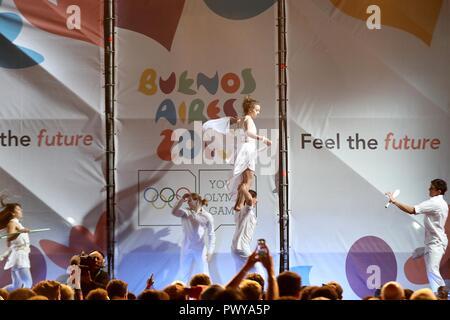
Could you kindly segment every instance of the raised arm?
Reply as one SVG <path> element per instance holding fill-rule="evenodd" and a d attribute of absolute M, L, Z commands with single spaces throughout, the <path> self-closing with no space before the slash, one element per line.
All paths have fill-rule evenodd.
<path fill-rule="evenodd" d="M 278 283 L 277 282 L 275 275 L 274 267 L 273 263 L 273 259 L 271 255 L 267 246 L 266 245 L 267 254 L 261 257 L 260 256 L 260 260 L 263 265 L 267 271 L 267 279 L 268 283 L 267 296 L 267 300 L 274 300 L 278 299 L 279 295 Z"/>
<path fill-rule="evenodd" d="M 179 200 L 172 210 L 172 213 L 174 216 L 181 217 L 185 215 L 185 213 L 181 208 L 181 207 L 185 201 L 186 202 L 190 195 L 189 193 L 186 193 L 183 197 L 179 199 Z"/>
<path fill-rule="evenodd" d="M 245 263 L 241 269 L 230 281 L 226 286 L 226 288 L 238 288 L 240 284 L 245 277 L 246 275 L 255 264 L 258 260 L 258 255 L 257 251 L 254 251 L 247 259 Z"/>
<path fill-rule="evenodd" d="M 395 205 L 401 210 L 407 213 L 412 215 L 416 213 L 414 207 L 400 202 L 393 197 L 391 192 L 387 192 L 386 194 L 389 198 L 389 202 Z"/>

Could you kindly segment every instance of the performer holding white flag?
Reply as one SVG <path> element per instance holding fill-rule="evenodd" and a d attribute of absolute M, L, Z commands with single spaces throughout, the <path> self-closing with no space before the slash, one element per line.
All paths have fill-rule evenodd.
<path fill-rule="evenodd" d="M 408 214 L 424 214 L 425 238 L 425 243 L 424 256 L 427 275 L 432 290 L 437 294 L 439 286 L 445 286 L 445 283 L 440 273 L 440 263 L 447 247 L 448 241 L 445 231 L 445 225 L 448 215 L 448 205 L 443 196 L 447 190 L 447 185 L 445 181 L 440 179 L 435 179 L 430 182 L 429 193 L 430 199 L 422 202 L 420 204 L 413 206 L 401 203 L 395 198 L 391 192 L 385 193 L 389 197 L 389 201 Z"/>
<path fill-rule="evenodd" d="M 30 261 L 29 257 L 30 249 L 30 243 L 28 234 L 30 230 L 22 225 L 20 221 L 23 216 L 21 204 L 15 203 L 11 203 L 5 204 L 1 198 L 1 205 L 3 209 L 0 213 L 0 230 L 6 228 L 8 235 L 7 239 L 8 249 L 4 254 L 0 256 L 0 260 L 4 260 L 2 258 L 9 257 L 4 267 L 5 270 L 11 269 L 11 273 L 12 283 L 4 288 L 9 291 L 12 291 L 16 289 L 25 287 L 30 289 L 32 286 L 32 278 L 30 270 Z"/>
<path fill-rule="evenodd" d="M 203 130 L 211 129 L 223 134 L 227 134 L 231 124 L 236 123 L 238 127 L 244 130 L 243 140 L 237 151 L 234 163 L 233 175 L 228 183 L 228 187 L 233 199 L 237 198 L 233 209 L 239 212 L 245 201 L 252 202 L 252 197 L 249 191 L 252 185 L 256 163 L 257 153 L 257 140 L 261 140 L 268 146 L 272 145 L 272 141 L 263 136 L 257 135 L 257 131 L 254 119 L 259 115 L 261 107 L 258 101 L 249 97 L 245 97 L 243 104 L 244 117 L 236 119 L 228 117 L 206 121 L 203 125 Z"/>

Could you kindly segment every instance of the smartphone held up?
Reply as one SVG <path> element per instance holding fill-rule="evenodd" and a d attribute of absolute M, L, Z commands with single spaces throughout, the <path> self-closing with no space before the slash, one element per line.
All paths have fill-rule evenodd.
<path fill-rule="evenodd" d="M 265 239 L 258 239 L 257 249 L 257 253 L 259 257 L 263 257 L 267 256 L 268 252 L 266 244 Z"/>

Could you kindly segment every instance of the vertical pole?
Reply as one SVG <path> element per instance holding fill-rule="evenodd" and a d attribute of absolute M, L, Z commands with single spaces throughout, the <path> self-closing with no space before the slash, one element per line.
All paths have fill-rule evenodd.
<path fill-rule="evenodd" d="M 106 138 L 106 186 L 107 200 L 106 204 L 107 224 L 106 222 L 108 271 L 111 278 L 114 278 L 115 256 L 115 165 L 115 130 L 114 121 L 115 117 L 114 110 L 115 102 L 114 98 L 115 76 L 115 34 L 114 30 L 115 24 L 115 9 L 114 4 L 115 0 L 104 0 L 104 40 L 105 92 L 105 116 Z"/>
<path fill-rule="evenodd" d="M 286 17 L 285 0 L 278 0 L 278 21 L 277 25 L 278 31 L 278 94 L 279 116 L 279 193 L 279 217 L 280 239 L 280 264 L 279 271 L 282 272 L 289 269 L 289 216 L 288 177 L 288 146 L 287 123 L 287 69 L 286 60 L 287 56 L 286 39 Z"/>

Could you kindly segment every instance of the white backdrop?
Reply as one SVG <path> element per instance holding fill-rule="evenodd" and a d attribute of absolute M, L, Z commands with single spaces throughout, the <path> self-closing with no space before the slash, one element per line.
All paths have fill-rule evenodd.
<path fill-rule="evenodd" d="M 194 120 L 201 121 L 242 112 L 241 104 L 244 97 L 249 94 L 261 102 L 262 112 L 256 123 L 258 128 L 275 129 L 277 111 L 275 103 L 276 84 L 275 61 L 276 31 L 274 27 L 275 13 L 272 1 L 253 2 L 254 6 L 246 8 L 234 0 L 217 9 L 212 2 L 195 0 L 168 2 L 152 8 L 143 6 L 130 22 L 125 15 L 132 10 L 124 3 L 118 5 L 118 31 L 117 149 L 118 221 L 117 276 L 129 282 L 130 290 L 138 292 L 144 288 L 147 277 L 154 272 L 157 288 L 162 288 L 176 279 L 179 266 L 180 243 L 182 235 L 180 219 L 171 216 L 171 208 L 187 190 L 196 191 L 210 201 L 207 208 L 214 217 L 217 238 L 215 254 L 209 266 L 213 282 L 227 283 L 236 271 L 230 255 L 230 248 L 234 229 L 233 204 L 228 197 L 224 182 L 229 176 L 232 165 L 174 164 L 170 152 L 172 130 L 183 128 L 194 131 Z M 276 253 L 278 246 L 275 182 L 277 147 L 272 147 L 274 168 L 267 176 L 258 171 L 256 188 L 261 200 L 257 209 L 258 221 L 255 238 L 264 237 Z M 142 28 L 139 21 L 145 21 L 150 13 L 155 16 L 164 15 L 166 33 L 157 33 L 158 29 Z M 247 13 L 248 17 L 236 19 L 228 17 L 229 12 Z"/>
<path fill-rule="evenodd" d="M 47 1 L 0 0 L 0 136 L 0 192 L 8 197 L 5 201 L 22 203 L 24 213 L 24 225 L 30 229 L 50 227 L 50 232 L 30 234 L 32 247 L 31 262 L 34 283 L 47 278 L 54 279 L 64 276 L 71 255 L 96 248 L 105 249 L 105 238 L 98 234 L 94 237 L 95 227 L 104 209 L 105 194 L 104 161 L 104 140 L 103 49 L 97 44 L 102 43 L 102 32 L 103 8 L 102 3 L 81 1 L 75 2 L 61 1 L 57 4 Z M 10 283 L 10 271 L 3 271 L 3 261 L 0 266 L 0 286 Z M 68 6 L 76 4 L 83 14 L 80 19 L 73 15 Z M 73 17 L 78 19 L 79 29 L 69 29 Z M 1 242 L 0 251 L 5 248 L 6 243 Z"/>
<path fill-rule="evenodd" d="M 343 284 L 346 298 L 361 298 L 374 292 L 376 286 L 390 280 L 399 280 L 404 287 L 413 288 L 427 286 L 422 270 L 409 259 L 412 251 L 423 243 L 424 231 L 421 217 L 408 216 L 393 206 L 385 209 L 385 192 L 401 189 L 400 200 L 410 204 L 416 204 L 428 198 L 428 185 L 433 178 L 449 179 L 449 94 L 450 90 L 449 9 L 449 1 L 409 2 L 377 1 L 304 1 L 288 1 L 289 85 L 289 129 L 291 140 L 290 148 L 291 240 L 291 267 L 296 265 L 309 272 L 309 282 L 315 285 L 335 279 Z M 370 30 L 365 22 L 371 15 L 365 12 L 369 4 L 377 4 L 381 11 L 381 29 Z M 419 27 L 430 32 L 425 35 L 418 32 Z M 429 139 L 424 148 L 423 139 Z"/>

